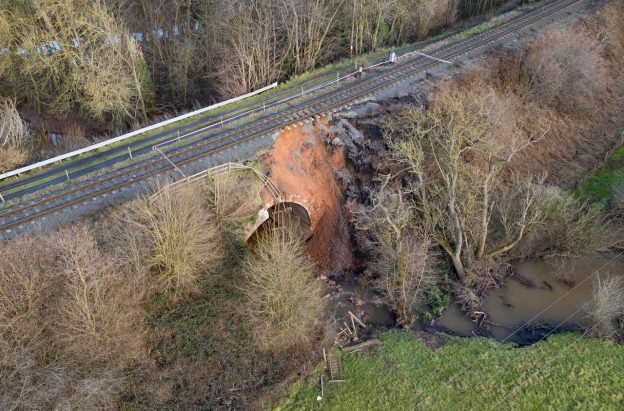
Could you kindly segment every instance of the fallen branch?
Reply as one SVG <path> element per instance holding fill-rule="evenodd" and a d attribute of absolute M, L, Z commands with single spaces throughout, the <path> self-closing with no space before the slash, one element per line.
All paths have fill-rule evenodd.
<path fill-rule="evenodd" d="M 382 345 L 382 341 L 377 338 L 374 338 L 369 340 L 356 344 L 345 347 L 342 347 L 342 350 L 346 352 L 355 352 L 360 351 L 366 348 Z"/>
<path fill-rule="evenodd" d="M 351 317 L 352 321 L 355 320 L 361 327 L 366 328 L 366 325 L 356 316 L 350 311 L 348 311 L 348 313 Z"/>

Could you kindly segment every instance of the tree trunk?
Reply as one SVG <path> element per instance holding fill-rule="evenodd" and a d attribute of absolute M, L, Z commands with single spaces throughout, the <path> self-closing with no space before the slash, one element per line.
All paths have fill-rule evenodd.
<path fill-rule="evenodd" d="M 456 209 L 456 192 L 458 175 L 456 170 L 454 170 L 450 178 L 449 191 L 449 198 L 448 207 L 450 216 L 452 220 L 455 232 L 454 238 L 455 244 L 454 246 L 455 250 L 451 255 L 453 263 L 458 275 L 459 279 L 463 283 L 466 277 L 465 269 L 462 260 L 462 254 L 464 239 L 464 234 L 459 215 Z"/>
<path fill-rule="evenodd" d="M 464 265 L 462 260 L 461 257 L 454 254 L 455 255 L 451 255 L 452 262 L 455 270 L 461 283 L 464 284 L 466 279 L 466 274 Z"/>
<path fill-rule="evenodd" d="M 478 248 L 477 255 L 477 259 L 481 259 L 484 255 L 485 251 L 488 233 L 489 220 L 490 214 L 490 183 L 495 171 L 495 166 L 492 162 L 492 160 L 490 160 L 489 168 L 488 173 L 484 182 L 483 191 L 482 205 L 481 216 L 481 235 Z"/>

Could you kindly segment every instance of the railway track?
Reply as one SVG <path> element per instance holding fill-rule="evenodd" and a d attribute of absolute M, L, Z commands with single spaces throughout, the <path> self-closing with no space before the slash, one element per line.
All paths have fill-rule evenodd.
<path fill-rule="evenodd" d="M 198 161 L 206 157 L 243 144 L 260 137 L 273 133 L 293 124 L 339 110 L 378 91 L 414 77 L 439 64 L 425 57 L 420 56 L 411 60 L 393 65 L 388 69 L 368 74 L 363 78 L 336 89 L 325 91 L 293 104 L 289 104 L 282 110 L 259 118 L 249 124 L 245 124 L 226 131 L 214 130 L 198 136 L 200 140 L 169 147 L 165 153 L 178 167 Z M 170 171 L 174 169 L 167 159 L 161 157 L 143 160 L 69 187 L 48 193 L 30 202 L 15 205 L 0 212 L 0 231 L 6 232 L 27 223 L 33 222 L 54 213 L 100 196 L 115 192 L 138 182 Z M 541 20 L 584 1 L 585 0 L 557 0 L 540 5 L 535 9 L 515 19 L 458 42 L 442 46 L 430 53 L 437 58 L 451 60 L 477 50 L 536 23 Z"/>

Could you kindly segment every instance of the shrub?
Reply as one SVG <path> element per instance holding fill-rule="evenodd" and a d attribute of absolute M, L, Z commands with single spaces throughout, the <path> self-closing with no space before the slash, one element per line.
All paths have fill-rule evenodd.
<path fill-rule="evenodd" d="M 0 409 L 13 409 L 18 407 L 35 408 L 58 390 L 58 383 L 54 382 L 59 373 L 52 367 L 42 367 L 41 362 L 52 349 L 47 338 L 46 322 L 43 317 L 46 309 L 46 304 L 52 300 L 54 286 L 50 281 L 52 277 L 45 268 L 54 264 L 54 256 L 47 244 L 36 238 L 21 238 L 2 245 L 0 252 Z"/>
<path fill-rule="evenodd" d="M 607 276 L 605 277 L 597 276 L 594 281 L 593 288 L 593 297 L 587 309 L 587 313 L 588 327 L 591 335 L 601 338 L 609 339 L 613 339 L 617 337 L 615 322 L 617 318 L 624 315 L 624 291 L 623 282 L 621 277 Z"/>
<path fill-rule="evenodd" d="M 28 152 L 25 147 L 26 125 L 18 113 L 15 100 L 11 99 L 5 99 L 0 97 L 0 172 L 8 171 L 24 163 L 28 158 Z"/>
<path fill-rule="evenodd" d="M 141 199 L 132 204 L 128 219 L 130 224 L 137 228 L 138 241 L 143 241 L 147 244 L 148 254 L 146 263 L 157 276 L 158 283 L 162 291 L 170 292 L 176 297 L 193 292 L 197 289 L 201 274 L 219 264 L 223 256 L 219 241 L 217 228 L 208 211 L 203 205 L 204 200 L 202 190 L 198 190 L 196 186 L 179 186 L 175 188 L 164 186 L 154 196 Z"/>
<path fill-rule="evenodd" d="M 622 242 L 620 228 L 614 224 L 613 220 L 599 208 L 589 206 L 581 203 L 570 194 L 556 187 L 541 187 L 537 199 L 538 207 L 545 215 L 542 231 L 538 232 L 539 239 L 533 237 L 532 241 L 542 246 L 542 250 L 537 250 L 537 254 L 544 256 L 565 257 L 594 254 L 598 252 L 608 251 Z"/>
<path fill-rule="evenodd" d="M 68 152 L 74 150 L 87 146 L 90 141 L 86 138 L 84 129 L 77 123 L 71 123 L 64 127 L 56 150 L 62 153 Z"/>
<path fill-rule="evenodd" d="M 122 369 L 134 360 L 142 356 L 142 319 L 144 315 L 141 305 L 145 292 L 144 279 L 141 272 L 123 270 L 112 257 L 101 252 L 92 235 L 83 228 L 62 231 L 63 235 L 57 242 L 60 252 L 58 259 L 59 279 L 62 285 L 62 294 L 57 296 L 56 311 L 53 321 L 53 331 L 56 339 L 73 361 L 108 363 L 113 370 Z"/>
<path fill-rule="evenodd" d="M 50 409 L 63 408 L 89 409 L 113 407 L 124 382 L 127 369 L 144 354 L 143 323 L 144 314 L 141 308 L 141 288 L 131 275 L 113 264 L 115 260 L 103 254 L 97 247 L 94 240 L 85 228 L 63 230 L 50 235 L 15 239 L 1 246 L 0 258 L 0 409 Z"/>
<path fill-rule="evenodd" d="M 3 172 L 11 170 L 25 163 L 29 156 L 27 151 L 23 148 L 19 147 L 10 147 L 6 148 L 0 148 L 0 172 Z"/>
<path fill-rule="evenodd" d="M 446 292 L 436 284 L 433 284 L 425 288 L 424 293 L 424 301 L 428 310 L 424 315 L 426 317 L 430 317 L 437 318 L 441 316 L 444 311 L 451 303 L 451 298 L 450 294 Z"/>
<path fill-rule="evenodd" d="M 236 226 L 255 216 L 262 205 L 261 203 L 260 190 L 262 186 L 259 184 L 253 185 L 252 181 L 260 181 L 257 177 L 248 175 L 251 172 L 238 172 L 216 175 L 205 184 L 208 204 L 219 224 L 228 229 L 235 229 Z"/>
<path fill-rule="evenodd" d="M 296 345 L 310 342 L 317 332 L 324 309 L 324 302 L 321 296 L 321 282 L 313 276 L 314 267 L 312 261 L 305 255 L 302 242 L 283 230 L 276 229 L 265 232 L 259 239 L 254 252 L 243 265 L 247 278 L 243 291 L 248 301 L 247 314 L 259 347 L 264 350 L 273 350 L 288 349 Z"/>
<path fill-rule="evenodd" d="M 535 95 L 544 103 L 567 112 L 590 112 L 597 109 L 597 101 L 607 95 L 609 80 L 609 75 L 606 62 L 602 55 L 602 48 L 594 38 L 577 26 L 576 28 L 551 31 L 532 43 L 527 52 L 524 63 L 529 81 Z"/>
<path fill-rule="evenodd" d="M 613 202 L 613 205 L 619 213 L 624 213 L 624 183 L 623 183 L 614 188 Z"/>
<path fill-rule="evenodd" d="M 16 106 L 16 101 L 12 99 L 0 98 L 0 147 L 5 148 L 18 148 L 23 146 L 25 142 L 26 126 L 20 116 Z"/>

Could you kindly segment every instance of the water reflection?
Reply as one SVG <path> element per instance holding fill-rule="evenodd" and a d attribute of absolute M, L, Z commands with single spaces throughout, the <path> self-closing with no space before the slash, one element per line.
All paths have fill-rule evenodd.
<path fill-rule="evenodd" d="M 506 340 L 524 344 L 538 340 L 556 327 L 559 330 L 575 330 L 583 327 L 584 307 L 592 298 L 592 281 L 597 273 L 624 276 L 624 259 L 592 258 L 591 259 L 559 261 L 529 261 L 518 264 L 514 267 L 514 275 L 506 281 L 503 286 L 491 292 L 484 300 L 483 307 L 487 315 L 485 323 L 488 327 L 492 337 L 498 340 Z M 461 336 L 472 336 L 476 331 L 476 324 L 463 314 L 457 305 L 448 308 L 436 322 L 436 326 Z"/>

